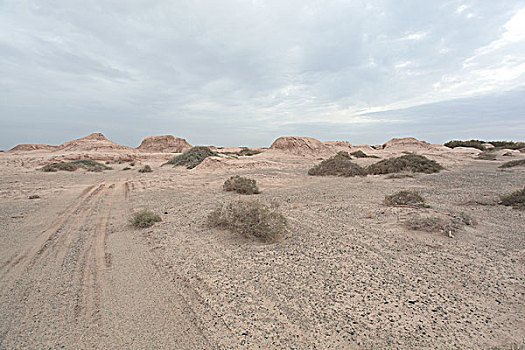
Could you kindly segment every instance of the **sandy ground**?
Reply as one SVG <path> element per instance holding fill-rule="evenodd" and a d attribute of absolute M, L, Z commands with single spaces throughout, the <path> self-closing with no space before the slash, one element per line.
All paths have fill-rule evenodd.
<path fill-rule="evenodd" d="M 79 349 L 125 348 L 226 349 L 234 348 L 357 349 L 487 349 L 522 344 L 525 338 L 525 212 L 497 205 L 464 204 L 470 201 L 490 202 L 502 194 L 524 187 L 525 168 L 498 169 L 505 157 L 497 161 L 472 160 L 471 156 L 440 155 L 436 150 L 434 157 L 448 166 L 442 173 L 401 179 L 372 176 L 361 178 L 309 177 L 305 172 L 319 159 L 262 154 L 235 167 L 224 166 L 190 170 L 158 166 L 163 156 L 152 159 L 153 173 L 140 174 L 135 170 L 121 171 L 126 164 L 111 164 L 116 169 L 102 173 L 74 172 L 41 173 L 34 168 L 44 157 L 1 154 L 0 205 L 0 349 L 72 348 Z M 218 203 L 255 198 L 266 202 L 277 201 L 290 224 L 291 236 L 282 243 L 266 244 L 205 226 L 206 216 Z M 408 231 L 401 223 L 414 213 L 469 213 L 479 224 L 466 227 L 451 238 L 443 234 Z M 419 190 L 432 208 L 421 209 L 385 207 L 383 197 L 402 189 Z M 256 178 L 262 193 L 252 198 L 222 191 L 222 183 L 234 173 Z M 131 213 L 145 207 L 161 214 L 163 221 L 148 229 L 134 229 L 126 223 Z M 363 165 L 377 160 L 359 159 Z M 30 200 L 28 195 L 38 194 L 41 198 Z M 257 158 L 262 167 L 251 164 Z"/>

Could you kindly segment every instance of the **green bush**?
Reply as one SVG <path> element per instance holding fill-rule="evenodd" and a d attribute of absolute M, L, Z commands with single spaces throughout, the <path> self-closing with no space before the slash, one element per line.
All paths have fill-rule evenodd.
<path fill-rule="evenodd" d="M 525 159 L 520 159 L 522 160 L 516 160 L 510 161 L 505 163 L 498 167 L 501 168 L 508 168 L 518 166 L 525 166 Z"/>
<path fill-rule="evenodd" d="M 131 170 L 131 168 L 129 167 L 124 167 L 122 170 L 124 171 Z"/>
<path fill-rule="evenodd" d="M 478 149 L 484 151 L 485 147 L 482 145 L 487 142 L 479 140 L 460 141 L 462 140 L 455 140 L 447 142 L 443 145 L 450 148 L 463 147 L 469 147 Z"/>
<path fill-rule="evenodd" d="M 216 152 L 212 151 L 207 147 L 201 146 L 197 146 L 188 150 L 182 154 L 174 157 L 163 165 L 171 164 L 175 166 L 185 166 L 189 169 L 193 169 L 198 165 L 206 158 L 212 156 L 216 156 L 220 155 Z"/>
<path fill-rule="evenodd" d="M 139 168 L 138 172 L 143 173 L 148 173 L 152 172 L 152 170 L 150 166 L 149 165 L 145 165 L 140 169 Z"/>
<path fill-rule="evenodd" d="M 130 219 L 130 224 L 136 227 L 140 228 L 144 228 L 152 226 L 153 224 L 157 222 L 161 222 L 162 220 L 159 216 L 148 210 L 145 209 L 138 212 L 134 213 Z"/>
<path fill-rule="evenodd" d="M 424 198 L 418 193 L 414 191 L 406 191 L 404 190 L 391 195 L 385 197 L 384 204 L 391 206 L 402 206 L 423 207 L 429 207 L 425 203 Z"/>
<path fill-rule="evenodd" d="M 360 166 L 352 162 L 350 155 L 346 152 L 339 152 L 334 156 L 330 158 L 323 161 L 309 170 L 307 174 L 314 176 L 342 176 L 346 177 L 361 176 L 366 176 L 366 171 Z"/>
<path fill-rule="evenodd" d="M 496 148 L 503 149 L 511 149 L 516 150 L 520 149 L 525 148 L 525 143 L 521 142 L 505 141 L 491 141 L 487 142 L 489 143 L 496 147 Z"/>
<path fill-rule="evenodd" d="M 386 174 L 402 172 L 426 173 L 428 174 L 438 172 L 444 168 L 438 163 L 423 156 L 414 154 L 408 154 L 395 158 L 385 159 L 371 165 L 367 169 L 368 174 L 378 175 L 379 174 Z"/>
<path fill-rule="evenodd" d="M 256 184 L 255 180 L 235 175 L 226 180 L 222 188 L 226 191 L 234 191 L 241 194 L 248 194 L 246 195 L 255 194 L 259 194 L 260 192 Z"/>
<path fill-rule="evenodd" d="M 525 210 L 525 186 L 522 190 L 518 190 L 510 194 L 501 196 L 500 200 L 501 200 L 500 204 L 507 206 L 511 206 L 515 209 Z"/>
<path fill-rule="evenodd" d="M 84 168 L 88 171 L 99 172 L 105 170 L 111 170 L 112 168 L 98 162 L 92 160 L 86 159 L 81 160 L 77 160 L 66 163 L 54 163 L 44 166 L 41 170 L 45 172 L 68 171 L 75 171 L 80 168 Z"/>
<path fill-rule="evenodd" d="M 217 227 L 227 229 L 233 232 L 239 233 L 246 237 L 255 237 L 266 242 L 273 242 L 281 240 L 287 233 L 287 221 L 276 205 L 271 207 L 256 200 L 251 201 L 238 201 L 232 202 L 226 205 L 220 205 L 208 215 L 208 225 L 211 227 Z"/>

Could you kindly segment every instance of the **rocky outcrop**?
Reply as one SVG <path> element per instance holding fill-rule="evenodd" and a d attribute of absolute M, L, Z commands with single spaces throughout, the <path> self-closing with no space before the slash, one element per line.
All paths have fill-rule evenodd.
<path fill-rule="evenodd" d="M 147 137 L 143 140 L 141 144 L 137 149 L 142 152 L 157 153 L 181 153 L 193 147 L 184 139 L 176 137 L 172 135 L 162 135 L 160 136 L 153 136 Z"/>

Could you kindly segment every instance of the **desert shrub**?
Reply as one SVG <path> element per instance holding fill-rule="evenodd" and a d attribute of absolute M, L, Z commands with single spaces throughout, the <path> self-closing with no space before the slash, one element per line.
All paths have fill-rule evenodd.
<path fill-rule="evenodd" d="M 483 160 L 496 160 L 496 154 L 492 152 L 488 151 L 484 151 L 480 153 L 479 153 L 476 159 Z"/>
<path fill-rule="evenodd" d="M 521 142 L 505 141 L 491 141 L 487 142 L 489 143 L 496 147 L 496 148 L 503 149 L 511 149 L 516 150 L 520 149 L 525 148 L 525 143 Z"/>
<path fill-rule="evenodd" d="M 240 156 L 252 156 L 261 153 L 261 151 L 251 149 L 247 148 L 242 148 L 240 152 L 236 153 Z"/>
<path fill-rule="evenodd" d="M 433 173 L 438 172 L 444 168 L 440 164 L 421 155 L 412 154 L 408 154 L 399 157 L 382 160 L 367 167 L 368 174 L 385 174 L 403 172 L 409 172 Z"/>
<path fill-rule="evenodd" d="M 136 227 L 140 228 L 144 228 L 152 226 L 153 224 L 157 222 L 161 222 L 162 220 L 159 216 L 152 212 L 148 210 L 145 209 L 138 212 L 134 213 L 130 219 L 130 224 Z"/>
<path fill-rule="evenodd" d="M 361 176 L 366 176 L 366 172 L 364 168 L 352 162 L 350 155 L 346 152 L 340 152 L 332 157 L 323 161 L 309 170 L 307 174 L 314 176 L 342 176 L 346 177 Z"/>
<path fill-rule="evenodd" d="M 507 206 L 511 206 L 515 209 L 525 210 L 525 186 L 522 190 L 518 190 L 510 194 L 501 196 L 500 199 L 500 203 L 503 205 Z"/>
<path fill-rule="evenodd" d="M 361 150 L 360 150 L 350 153 L 350 155 L 355 157 L 356 158 L 378 158 L 378 157 L 373 155 L 371 156 L 366 154 Z"/>
<path fill-rule="evenodd" d="M 66 163 L 54 163 L 44 166 L 41 170 L 45 172 L 55 172 L 59 170 L 62 171 L 75 171 L 80 168 L 84 168 L 88 171 L 98 172 L 104 170 L 111 170 L 112 168 L 98 162 L 92 160 L 86 159 L 81 160 L 77 160 Z"/>
<path fill-rule="evenodd" d="M 510 161 L 505 163 L 498 167 L 501 168 L 508 168 L 518 166 L 525 166 L 525 159 L 520 159 L 522 160 L 516 160 Z"/>
<path fill-rule="evenodd" d="M 149 165 L 145 165 L 140 169 L 139 168 L 138 172 L 143 173 L 148 173 L 152 172 L 152 170 L 150 166 Z"/>
<path fill-rule="evenodd" d="M 131 162 L 128 164 L 132 167 L 135 166 L 135 162 Z"/>
<path fill-rule="evenodd" d="M 403 206 L 424 207 L 429 207 L 425 203 L 424 199 L 421 195 L 414 191 L 406 191 L 404 190 L 391 195 L 385 197 L 384 204 L 391 206 Z"/>
<path fill-rule="evenodd" d="M 260 193 L 255 180 L 235 175 L 226 180 L 222 188 L 226 191 L 234 191 L 241 194 L 256 194 Z"/>
<path fill-rule="evenodd" d="M 177 166 L 185 166 L 189 169 L 193 168 L 200 164 L 205 158 L 212 156 L 218 156 L 218 153 L 211 150 L 207 147 L 201 146 L 197 146 L 188 150 L 182 154 L 174 157 L 163 165 L 170 164 Z"/>
<path fill-rule="evenodd" d="M 228 205 L 220 205 L 208 215 L 208 225 L 211 227 L 217 227 L 227 229 L 233 232 L 239 233 L 246 237 L 255 237 L 266 242 L 273 242 L 281 240 L 287 233 L 287 221 L 276 205 L 269 206 L 256 200 L 250 201 L 241 201 L 230 202 Z"/>
<path fill-rule="evenodd" d="M 447 142 L 443 145 L 450 148 L 461 147 L 470 147 L 478 149 L 484 151 L 485 147 L 483 145 L 484 141 L 478 140 L 460 141 L 462 140 L 455 140 Z"/>
<path fill-rule="evenodd" d="M 38 195 L 31 195 L 27 198 L 30 199 L 38 199 L 41 197 Z"/>
<path fill-rule="evenodd" d="M 410 178 L 414 178 L 415 174 L 411 172 L 402 172 L 398 173 L 393 173 L 387 176 L 386 178 L 389 179 L 393 179 Z"/>
<path fill-rule="evenodd" d="M 408 228 L 412 230 L 430 232 L 439 232 L 447 234 L 448 236 L 452 238 L 454 233 L 461 229 L 462 226 L 468 226 L 477 224 L 476 220 L 464 213 L 452 213 L 442 216 L 437 215 L 431 216 L 425 216 L 417 215 L 413 216 L 404 222 L 404 225 Z"/>
<path fill-rule="evenodd" d="M 124 167 L 122 170 L 124 171 L 131 170 L 131 168 L 129 167 Z"/>

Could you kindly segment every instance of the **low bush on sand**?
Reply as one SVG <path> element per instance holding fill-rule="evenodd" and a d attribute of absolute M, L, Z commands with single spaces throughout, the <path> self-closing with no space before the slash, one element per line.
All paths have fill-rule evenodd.
<path fill-rule="evenodd" d="M 500 203 L 503 205 L 507 206 L 511 206 L 515 209 L 525 210 L 525 186 L 522 190 L 518 190 L 510 194 L 501 196 L 500 199 Z"/>
<path fill-rule="evenodd" d="M 505 163 L 498 167 L 501 168 L 509 168 L 517 166 L 525 166 L 525 159 L 520 159 L 522 160 L 516 160 L 510 161 Z"/>
<path fill-rule="evenodd" d="M 261 151 L 251 149 L 244 147 L 238 152 L 222 152 L 222 154 L 234 156 L 251 156 L 256 155 L 261 153 Z"/>
<path fill-rule="evenodd" d="M 483 160 L 496 160 L 496 154 L 493 152 L 488 151 L 484 151 L 484 152 L 479 153 L 476 159 Z"/>
<path fill-rule="evenodd" d="M 418 193 L 414 191 L 407 191 L 403 190 L 403 191 L 398 192 L 389 196 L 386 196 L 384 201 L 385 205 L 392 206 L 401 206 L 422 207 L 429 207 L 425 203 L 424 198 Z"/>
<path fill-rule="evenodd" d="M 385 159 L 370 165 L 367 169 L 368 174 L 374 174 L 372 175 L 404 172 L 425 173 L 433 173 L 438 172 L 444 168 L 440 164 L 421 155 L 412 154 L 408 154 L 395 158 Z"/>
<path fill-rule="evenodd" d="M 192 169 L 198 165 L 206 158 L 212 156 L 218 156 L 219 154 L 211 150 L 207 147 L 203 146 L 197 146 L 188 150 L 182 154 L 174 157 L 163 165 L 171 164 L 175 166 L 184 166 L 189 169 Z"/>
<path fill-rule="evenodd" d="M 360 150 L 350 153 L 350 155 L 355 157 L 356 158 L 379 158 L 376 156 L 371 156 L 366 154 L 361 150 Z"/>
<path fill-rule="evenodd" d="M 484 151 L 485 149 L 486 148 L 482 145 L 486 142 L 485 141 L 477 140 L 462 141 L 460 140 L 455 140 L 447 142 L 443 145 L 450 148 L 463 147 L 469 147 L 478 149 Z"/>
<path fill-rule="evenodd" d="M 152 212 L 148 210 L 145 209 L 140 211 L 133 214 L 129 221 L 131 225 L 138 228 L 143 228 L 150 227 L 155 224 L 153 223 L 160 222 L 163 220 L 159 216 Z"/>
<path fill-rule="evenodd" d="M 399 173 L 393 173 L 387 176 L 386 178 L 389 179 L 395 179 L 410 178 L 414 178 L 415 176 L 415 174 L 411 172 L 401 172 Z"/>
<path fill-rule="evenodd" d="M 495 147 L 499 149 L 509 149 L 518 150 L 524 148 L 525 148 L 525 143 L 521 142 L 505 141 L 489 141 L 488 143 L 492 144 Z"/>
<path fill-rule="evenodd" d="M 408 228 L 412 230 L 428 232 L 438 232 L 443 233 L 452 238 L 456 232 L 464 226 L 472 226 L 477 224 L 476 220 L 475 220 L 465 213 L 456 213 L 445 216 L 436 215 L 430 216 L 426 216 L 416 215 L 405 221 L 404 225 Z"/>
<path fill-rule="evenodd" d="M 138 172 L 143 173 L 148 173 L 152 172 L 152 170 L 150 166 L 149 165 L 145 165 L 140 169 L 139 168 Z"/>
<path fill-rule="evenodd" d="M 256 184 L 255 180 L 236 175 L 231 177 L 224 182 L 223 189 L 226 191 L 234 191 L 241 194 L 248 194 L 246 195 L 255 194 L 259 194 L 260 192 Z"/>
<path fill-rule="evenodd" d="M 124 167 L 122 170 L 124 171 L 131 170 L 131 168 L 129 167 Z"/>
<path fill-rule="evenodd" d="M 287 233 L 287 221 L 276 205 L 269 206 L 256 200 L 246 201 L 241 200 L 218 206 L 215 210 L 210 213 L 208 217 L 208 226 L 227 229 L 233 232 L 237 232 L 246 237 L 254 237 L 266 242 L 273 242 L 278 241 L 285 237 Z"/>
<path fill-rule="evenodd" d="M 339 152 L 334 156 L 330 158 L 323 161 L 309 170 L 307 174 L 314 176 L 342 176 L 346 177 L 361 176 L 366 176 L 366 170 L 360 166 L 352 162 L 350 155 L 346 152 Z"/>
<path fill-rule="evenodd" d="M 45 172 L 68 171 L 75 171 L 80 168 L 86 169 L 88 171 L 99 172 L 105 170 L 111 170 L 112 168 L 98 162 L 92 160 L 86 159 L 81 160 L 77 160 L 66 163 L 54 163 L 44 166 L 41 170 Z"/>

